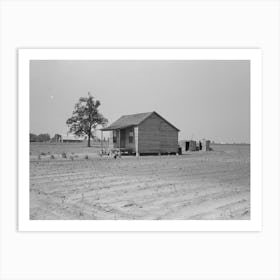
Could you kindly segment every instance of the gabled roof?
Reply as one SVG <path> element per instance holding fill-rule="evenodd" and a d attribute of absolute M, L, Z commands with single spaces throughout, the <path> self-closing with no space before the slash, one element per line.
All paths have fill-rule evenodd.
<path fill-rule="evenodd" d="M 154 112 L 148 112 L 146 113 L 142 113 L 130 115 L 126 115 L 122 116 L 117 120 L 114 122 L 109 126 L 101 130 L 105 131 L 110 130 L 112 130 L 124 128 L 131 126 L 135 126 L 139 125 L 139 124 L 153 113 Z"/>
<path fill-rule="evenodd" d="M 121 117 L 109 126 L 100 130 L 106 131 L 110 131 L 113 130 L 120 129 L 132 126 L 137 126 L 142 123 L 142 122 L 153 114 L 155 114 L 166 122 L 174 128 L 179 131 L 177 128 L 167 121 L 165 119 L 155 112 L 149 112 L 145 113 L 142 113 L 129 115 L 125 115 Z"/>

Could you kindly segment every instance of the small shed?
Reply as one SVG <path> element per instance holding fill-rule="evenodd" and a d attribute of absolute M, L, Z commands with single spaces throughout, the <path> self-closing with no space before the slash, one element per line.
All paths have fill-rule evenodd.
<path fill-rule="evenodd" d="M 110 131 L 110 137 L 109 144 L 111 148 L 117 148 L 125 152 L 126 151 L 130 153 L 138 155 L 143 154 L 165 154 L 178 153 L 178 137 L 179 129 L 177 128 L 164 118 L 154 111 L 155 112 L 142 113 L 130 115 L 124 115 L 107 127 L 100 130 L 103 131 Z"/>
<path fill-rule="evenodd" d="M 203 139 L 202 142 L 202 150 L 205 151 L 210 151 L 210 140 L 207 140 Z"/>
<path fill-rule="evenodd" d="M 197 145 L 196 141 L 192 140 L 181 140 L 179 143 L 180 146 L 182 150 L 182 152 L 189 151 L 196 151 L 196 143 Z"/>

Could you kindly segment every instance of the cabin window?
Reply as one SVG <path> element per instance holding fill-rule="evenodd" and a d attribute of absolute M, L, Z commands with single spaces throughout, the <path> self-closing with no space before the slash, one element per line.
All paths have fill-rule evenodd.
<path fill-rule="evenodd" d="M 129 131 L 129 143 L 133 143 L 134 134 L 134 130 L 132 127 Z"/>
<path fill-rule="evenodd" d="M 113 143 L 117 143 L 117 131 L 115 130 L 113 130 Z"/>

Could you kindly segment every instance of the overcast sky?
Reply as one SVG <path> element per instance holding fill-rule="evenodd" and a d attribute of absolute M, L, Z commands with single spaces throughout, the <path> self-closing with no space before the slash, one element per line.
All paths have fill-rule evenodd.
<path fill-rule="evenodd" d="M 30 62 L 30 133 L 49 133 L 52 137 L 55 133 L 66 134 L 68 129 L 66 123 L 67 118 L 71 116 L 75 104 L 81 96 L 87 96 L 88 92 L 101 101 L 100 111 L 108 118 L 110 124 L 122 115 L 155 111 L 181 130 L 179 135 L 179 139 L 200 139 L 204 138 L 217 141 L 228 142 L 250 142 L 250 61 L 240 61 L 197 60 L 189 61 L 68 61 L 56 60 L 43 61 L 38 60 Z"/>

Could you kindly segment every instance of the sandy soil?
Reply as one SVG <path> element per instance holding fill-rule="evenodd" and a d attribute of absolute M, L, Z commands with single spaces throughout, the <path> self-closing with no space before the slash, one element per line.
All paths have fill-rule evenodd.
<path fill-rule="evenodd" d="M 79 154 L 71 160 L 60 158 L 57 154 L 53 160 L 47 156 L 38 160 L 35 156 L 30 156 L 30 219 L 131 219 L 187 219 L 191 220 L 212 219 L 250 219 L 250 145 L 228 147 L 223 145 L 210 152 L 195 152 L 179 156 L 145 156 L 137 158 L 132 156 L 123 157 L 119 159 L 100 157 L 93 153 L 86 159 Z"/>

